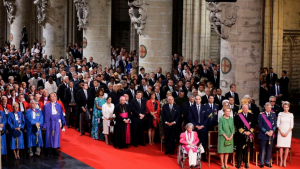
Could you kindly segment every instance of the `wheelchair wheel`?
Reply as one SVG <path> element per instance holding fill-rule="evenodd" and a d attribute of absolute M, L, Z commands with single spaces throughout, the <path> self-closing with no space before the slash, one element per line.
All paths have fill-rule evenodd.
<path fill-rule="evenodd" d="M 181 169 L 185 168 L 184 167 L 184 162 L 181 162 L 180 167 L 181 165 Z"/>
<path fill-rule="evenodd" d="M 179 145 L 178 150 L 177 162 L 180 166 L 181 165 L 183 156 L 182 155 L 181 145 L 180 147 Z"/>

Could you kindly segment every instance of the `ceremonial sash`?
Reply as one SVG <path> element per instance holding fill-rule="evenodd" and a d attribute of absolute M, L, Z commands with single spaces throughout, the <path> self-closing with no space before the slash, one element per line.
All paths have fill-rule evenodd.
<path fill-rule="evenodd" d="M 239 112 L 239 117 L 240 117 L 242 121 L 245 125 L 250 132 L 250 125 L 246 119 L 241 112 L 240 114 Z M 253 138 L 253 136 L 254 135 L 250 134 L 250 138 Z"/>
<path fill-rule="evenodd" d="M 131 124 L 127 123 L 126 130 L 126 144 L 130 144 L 130 125 Z M 120 116 L 124 118 L 128 118 L 128 112 L 124 112 L 126 113 L 120 113 Z"/>
<path fill-rule="evenodd" d="M 266 123 L 270 129 L 271 131 L 272 129 L 272 125 L 270 121 L 266 118 L 265 114 L 262 114 L 262 116 Z M 275 138 L 275 134 L 273 131 L 273 140 Z"/>

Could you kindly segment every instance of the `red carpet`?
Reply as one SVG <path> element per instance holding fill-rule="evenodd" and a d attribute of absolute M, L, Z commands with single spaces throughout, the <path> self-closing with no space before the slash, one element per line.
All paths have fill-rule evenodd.
<path fill-rule="evenodd" d="M 156 143 L 156 145 L 152 146 L 148 145 L 144 147 L 143 146 L 135 147 L 131 146 L 127 149 L 119 150 L 110 145 L 106 145 L 103 141 L 94 140 L 88 135 L 84 136 L 80 136 L 80 134 L 73 129 L 67 129 L 65 133 L 63 133 L 62 146 L 61 151 L 81 161 L 94 168 L 105 169 L 123 168 L 128 169 L 138 169 L 143 168 L 148 169 L 152 169 L 181 168 L 177 163 L 177 156 L 165 156 L 163 152 L 160 152 L 160 143 Z M 298 169 L 300 165 L 300 139 L 294 139 L 293 137 L 292 144 L 293 150 L 292 155 L 292 159 L 293 165 L 287 163 L 287 167 L 291 169 Z M 202 162 L 202 168 L 220 169 L 219 159 L 214 158 L 211 163 L 211 167 L 208 167 L 208 162 Z M 251 163 L 250 168 L 254 169 L 260 169 Z M 276 169 L 283 168 L 278 166 L 274 164 L 272 169 Z M 233 168 L 231 163 L 229 168 Z"/>

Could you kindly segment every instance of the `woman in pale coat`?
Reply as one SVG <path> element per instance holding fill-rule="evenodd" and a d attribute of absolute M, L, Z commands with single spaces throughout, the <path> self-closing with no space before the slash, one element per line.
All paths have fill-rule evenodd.
<path fill-rule="evenodd" d="M 109 132 L 110 128 L 110 123 L 114 118 L 114 113 L 113 115 L 114 109 L 114 105 L 115 104 L 111 103 L 112 99 L 109 95 L 107 98 L 107 102 L 106 103 L 102 105 L 102 113 L 103 117 L 102 115 L 103 121 L 103 133 L 105 137 L 105 140 L 106 144 L 109 144 L 108 136 L 110 131 Z"/>
<path fill-rule="evenodd" d="M 282 105 L 284 112 L 280 112 L 278 115 L 277 121 L 278 131 L 277 143 L 277 147 L 279 147 L 280 153 L 280 165 L 281 167 L 283 163 L 284 168 L 285 166 L 286 168 L 286 162 L 289 151 L 289 149 L 291 146 L 292 130 L 294 126 L 294 118 L 293 114 L 289 112 L 290 104 L 289 102 L 285 101 Z M 285 150 L 284 157 L 284 161 L 282 160 L 283 158 L 283 149 Z"/>

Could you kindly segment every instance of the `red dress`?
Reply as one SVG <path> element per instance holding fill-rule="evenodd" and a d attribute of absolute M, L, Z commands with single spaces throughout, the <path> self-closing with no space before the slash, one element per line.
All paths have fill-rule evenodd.
<path fill-rule="evenodd" d="M 155 107 L 151 99 L 147 101 L 146 106 L 147 112 L 146 110 L 146 114 L 147 116 L 145 117 L 149 119 L 148 120 L 152 121 L 152 124 L 154 128 L 156 128 L 159 122 L 160 112 L 161 111 L 160 107 L 160 103 L 156 100 L 155 99 L 156 105 Z M 149 113 L 152 112 L 156 112 L 154 111 L 158 112 L 153 116 L 157 117 L 155 118 Z M 149 128 L 151 128 L 150 126 Z"/>

